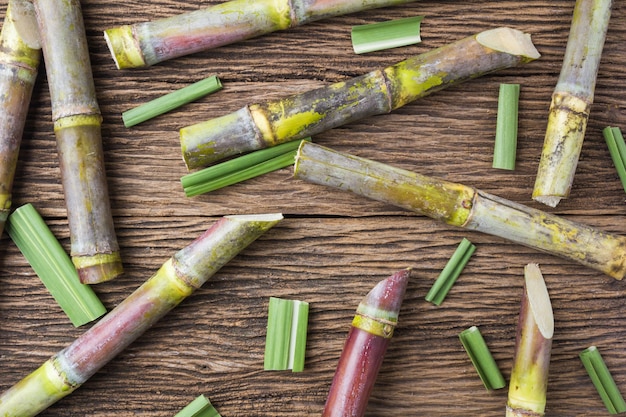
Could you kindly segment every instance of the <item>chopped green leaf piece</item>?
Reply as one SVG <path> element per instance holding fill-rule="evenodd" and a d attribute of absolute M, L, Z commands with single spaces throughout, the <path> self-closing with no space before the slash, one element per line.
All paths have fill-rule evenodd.
<path fill-rule="evenodd" d="M 580 353 L 579 356 L 592 381 L 604 403 L 606 407 L 611 414 L 618 414 L 626 411 L 626 404 L 618 388 L 599 351 L 595 346 L 591 346 Z"/>
<path fill-rule="evenodd" d="M 173 417 L 221 417 L 221 416 L 204 395 L 199 395 L 195 400 L 190 403 L 182 410 Z"/>
<path fill-rule="evenodd" d="M 272 297 L 269 302 L 268 319 L 264 365 L 264 370 L 286 370 L 290 369 L 294 372 L 301 372 L 304 368 L 308 319 L 309 303 L 296 300 L 288 300 Z"/>
<path fill-rule="evenodd" d="M 620 128 L 616 127 L 606 127 L 603 131 L 603 135 L 607 144 L 612 159 L 616 168 L 619 177 L 625 191 L 626 191 L 626 145 Z"/>
<path fill-rule="evenodd" d="M 500 169 L 511 170 L 515 170 L 517 144 L 518 124 L 518 109 L 520 86 L 519 84 L 500 84 L 497 119 L 493 161 L 492 167 Z"/>
<path fill-rule="evenodd" d="M 125 127 L 131 127 L 157 116 L 163 114 L 211 93 L 218 91 L 223 87 L 218 77 L 214 75 L 205 79 L 160 97 L 122 113 L 122 117 Z"/>
<path fill-rule="evenodd" d="M 420 29 L 424 16 L 412 17 L 356 26 L 352 27 L 351 36 L 354 52 L 359 54 L 387 49 L 415 44 L 421 42 Z"/>
<path fill-rule="evenodd" d="M 71 260 L 34 207 L 30 204 L 26 204 L 13 212 L 9 217 L 6 227 L 8 233 L 30 264 L 50 293 L 70 319 L 73 325 L 77 327 L 92 321 L 106 313 L 106 309 L 89 286 L 81 283 L 76 270 Z"/>
<path fill-rule="evenodd" d="M 465 267 L 476 248 L 470 241 L 464 238 L 461 242 L 448 262 L 424 299 L 436 305 L 440 305 L 453 285 L 456 281 Z"/>
<path fill-rule="evenodd" d="M 222 163 L 182 177 L 181 180 L 186 196 L 190 197 L 216 190 L 228 186 L 271 172 L 281 169 L 293 164 L 300 141 L 293 141 L 273 147 L 254 152 Z"/>
<path fill-rule="evenodd" d="M 458 334 L 461 342 L 477 371 L 480 378 L 487 389 L 492 390 L 503 388 L 506 384 L 505 380 L 501 373 L 482 336 L 478 327 L 473 326 Z"/>

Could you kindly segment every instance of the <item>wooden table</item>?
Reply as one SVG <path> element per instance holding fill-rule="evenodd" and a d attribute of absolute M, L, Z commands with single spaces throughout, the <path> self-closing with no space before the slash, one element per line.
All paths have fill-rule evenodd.
<path fill-rule="evenodd" d="M 116 70 L 101 33 L 110 27 L 174 15 L 214 4 L 219 1 L 125 1 L 84 0 L 83 9 L 99 102 L 104 118 L 103 139 L 114 218 L 126 274 L 94 289 L 110 310 L 150 276 L 172 255 L 225 214 L 283 212 L 285 219 L 226 266 L 215 277 L 72 394 L 45 411 L 41 416 L 172 416 L 201 393 L 207 395 L 223 416 L 319 416 L 356 306 L 375 283 L 405 266 L 414 268 L 396 331 L 369 403 L 367 416 L 503 416 L 508 390 L 486 392 L 459 341 L 458 332 L 477 324 L 507 380 L 510 373 L 525 264 L 540 263 L 552 298 L 556 324 L 548 389 L 547 416 L 604 416 L 608 414 L 577 355 L 590 344 L 599 347 L 620 388 L 626 393 L 625 306 L 626 284 L 579 265 L 498 238 L 464 230 L 350 194 L 294 180 L 290 168 L 199 197 L 186 199 L 178 179 L 187 172 L 180 154 L 178 128 L 225 114 L 252 102 L 311 89 L 377 69 L 489 28 L 507 25 L 530 33 L 543 58 L 530 64 L 488 75 L 434 94 L 387 115 L 370 118 L 315 136 L 317 143 L 407 169 L 455 181 L 618 234 L 626 234 L 626 198 L 600 131 L 608 125 L 625 127 L 626 4 L 615 2 L 584 147 L 570 198 L 553 210 L 530 201 L 540 154 L 550 98 L 558 77 L 575 1 L 555 0 L 501 1 L 425 1 L 338 17 L 136 70 Z M 1 389 L 8 388 L 85 331 L 70 324 L 6 234 L 0 243 L 0 345 Z M 33 95 L 14 186 L 15 207 L 30 202 L 36 206 L 66 249 L 70 245 L 52 125 L 47 81 L 43 67 Z M 305 371 L 301 373 L 263 371 L 267 305 L 270 296 L 306 300 L 311 306 Z M 425 14 L 420 45 L 357 56 L 351 51 L 350 26 Z M 521 83 L 518 159 L 515 172 L 491 169 L 499 83 Z M 224 90 L 128 130 L 122 125 L 121 112 L 215 73 L 221 77 Z M 423 298 L 463 236 L 472 241 L 478 249 L 443 304 L 437 308 Z"/>

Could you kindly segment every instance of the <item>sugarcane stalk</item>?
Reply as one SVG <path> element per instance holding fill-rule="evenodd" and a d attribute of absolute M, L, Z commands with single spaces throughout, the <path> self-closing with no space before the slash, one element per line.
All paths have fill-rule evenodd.
<path fill-rule="evenodd" d="M 524 269 L 525 281 L 517 330 L 515 352 L 509 386 L 508 399 L 506 410 L 506 417 L 539 417 L 544 415 L 545 409 L 549 367 L 554 329 L 554 321 L 550 298 L 538 264 L 529 264 Z"/>
<path fill-rule="evenodd" d="M 222 218 L 189 245 L 178 252 L 164 264 L 156 273 L 116 307 L 71 344 L 53 356 L 35 371 L 0 395 L 0 415 L 4 417 L 26 417 L 35 415 L 74 391 L 161 318 L 200 287 L 224 265 L 256 239 L 283 219 L 280 214 L 228 216 Z"/>
<path fill-rule="evenodd" d="M 370 9 L 411 2 L 416 0 L 234 0 L 197 10 L 166 18 L 108 29 L 104 33 L 110 51 L 118 69 L 150 66 L 163 61 L 233 43 L 276 31 L 284 30 L 329 17 L 342 15 Z"/>
<path fill-rule="evenodd" d="M 34 3 L 42 41 L 42 46 L 52 102 L 52 112 L 71 239 L 71 256 L 82 283 L 91 284 L 109 280 L 122 273 L 122 267 L 109 200 L 104 162 L 101 133 L 102 118 L 97 101 L 81 9 L 79 0 L 35 0 Z"/>
<path fill-rule="evenodd" d="M 388 113 L 426 95 L 463 81 L 497 70 L 510 67 L 537 59 L 539 55 L 528 35 L 510 28 L 499 28 L 486 31 L 400 62 L 395 65 L 354 78 L 302 93 L 263 103 L 249 105 L 233 113 L 183 128 L 179 131 L 184 161 L 189 169 L 201 167 L 231 155 L 250 151 L 304 138 L 344 124 L 375 115 Z"/>
<path fill-rule="evenodd" d="M 324 417 L 359 417 L 364 415 L 368 401 L 383 361 L 384 356 L 393 334 L 410 275 L 410 269 L 405 269 L 394 274 L 376 285 L 359 304 L 342 351 L 322 415 Z"/>
<path fill-rule="evenodd" d="M 0 106 L 1 110 L 0 115 L 0 236 L 12 206 L 12 191 L 19 150 L 41 54 L 40 49 L 38 32 L 32 3 L 26 0 L 9 0 L 0 37 Z"/>
<path fill-rule="evenodd" d="M 482 232 L 577 262 L 620 280 L 626 275 L 626 237 L 613 234 L 489 194 L 471 187 L 415 173 L 370 160 L 342 153 L 308 142 L 302 142 L 297 156 L 294 173 L 295 177 L 319 184 L 335 187 L 419 213 L 452 225 Z"/>
<path fill-rule="evenodd" d="M 554 91 L 549 112 L 548 121 L 539 167 L 532 195 L 533 199 L 554 208 L 563 199 L 568 197 L 570 192 L 581 151 L 594 94 L 598 70 L 610 18 L 612 0 L 576 0 L 573 17 L 560 76 Z"/>

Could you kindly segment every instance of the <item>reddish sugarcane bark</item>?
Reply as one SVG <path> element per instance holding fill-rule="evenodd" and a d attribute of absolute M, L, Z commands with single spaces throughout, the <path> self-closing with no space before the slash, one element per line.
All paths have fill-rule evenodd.
<path fill-rule="evenodd" d="M 398 272 L 377 284 L 374 288 L 359 305 L 342 352 L 329 393 L 322 417 L 358 417 L 364 415 L 369 397 L 372 391 L 386 351 L 396 325 L 399 312 L 411 271 L 407 269 Z"/>

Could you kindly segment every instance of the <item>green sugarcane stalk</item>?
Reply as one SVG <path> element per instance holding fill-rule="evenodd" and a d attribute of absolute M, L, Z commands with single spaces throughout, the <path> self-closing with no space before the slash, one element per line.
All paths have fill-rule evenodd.
<path fill-rule="evenodd" d="M 324 18 L 352 13 L 364 10 L 411 2 L 416 0 L 233 0 L 198 10 L 163 19 L 112 28 L 105 31 L 105 38 L 118 69 L 150 66 L 166 60 L 233 43 L 272 32 L 291 28 Z"/>
<path fill-rule="evenodd" d="M 368 401 L 384 358 L 385 353 L 397 324 L 399 313 L 410 275 L 410 269 L 405 269 L 394 274 L 376 285 L 359 304 L 340 357 L 323 412 L 321 417 L 360 417 L 364 415 Z"/>
<path fill-rule="evenodd" d="M 122 265 L 109 202 L 101 134 L 101 116 L 96 96 L 84 26 L 79 0 L 35 0 L 34 3 L 42 41 L 42 46 L 52 102 L 52 111 L 70 232 L 72 260 L 83 283 L 90 284 L 106 281 L 122 273 Z"/>
<path fill-rule="evenodd" d="M 530 264 L 525 267 L 525 282 L 517 330 L 515 353 L 509 386 L 508 399 L 506 410 L 506 417 L 539 417 L 544 415 L 548 380 L 548 374 L 554 328 L 554 321 L 550 298 L 538 264 Z"/>
<path fill-rule="evenodd" d="M 0 395 L 0 417 L 27 417 L 36 415 L 75 390 L 167 313 L 200 287 L 224 265 L 250 244 L 282 219 L 280 213 L 267 215 L 225 216 L 189 245 L 178 252 L 171 258 L 147 281 L 85 333 L 68 346 L 53 356 L 35 371 Z"/>
<path fill-rule="evenodd" d="M 6 220 L 10 212 L 12 203 L 12 190 L 22 136 L 41 55 L 37 27 L 32 3 L 26 0 L 9 0 L 6 13 L 0 36 L 0 106 L 1 110 L 0 115 L 0 235 L 2 234 Z"/>
<path fill-rule="evenodd" d="M 297 156 L 294 173 L 295 177 L 349 191 L 425 215 L 452 225 L 482 232 L 493 235 L 570 260 L 575 261 L 620 280 L 626 275 L 626 237 L 612 234 L 535 209 L 503 199 L 468 186 L 422 175 L 373 161 L 342 153 L 308 142 L 302 142 Z"/>
<path fill-rule="evenodd" d="M 390 112 L 426 95 L 463 81 L 497 70 L 510 67 L 537 59 L 539 55 L 528 35 L 510 28 L 498 28 L 489 30 L 406 60 L 384 69 L 371 72 L 365 75 L 285 98 L 247 106 L 233 113 L 180 129 L 180 135 L 183 157 L 189 169 L 205 166 L 225 157 L 304 138 L 359 119 Z"/>
<path fill-rule="evenodd" d="M 534 200 L 553 207 L 569 195 L 581 151 L 591 106 L 593 101 L 597 75 L 611 13 L 612 0 L 577 0 L 575 7 L 561 72 L 552 97 L 544 143 L 532 196 Z"/>

